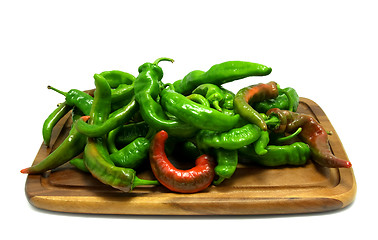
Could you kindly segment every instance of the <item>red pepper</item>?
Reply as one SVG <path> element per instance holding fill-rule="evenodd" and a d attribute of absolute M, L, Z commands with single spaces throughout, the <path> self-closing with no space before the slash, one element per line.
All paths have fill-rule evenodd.
<path fill-rule="evenodd" d="M 165 151 L 165 143 L 168 137 L 168 133 L 163 130 L 156 134 L 151 144 L 150 151 L 150 162 L 153 173 L 160 183 L 172 191 L 182 193 L 193 193 L 201 191 L 207 188 L 212 182 L 215 175 L 214 169 L 215 165 L 214 161 L 211 156 L 204 154 L 198 157 L 195 162 L 196 166 L 187 170 L 181 170 L 174 167 L 167 157 Z"/>
<path fill-rule="evenodd" d="M 296 131 L 300 126 L 302 129 L 301 133 L 297 136 L 304 142 L 308 144 L 311 150 L 312 158 L 315 162 L 322 166 L 334 168 L 349 168 L 353 165 L 349 161 L 336 157 L 331 151 L 330 147 L 328 143 L 328 135 L 326 131 L 312 116 L 301 113 L 292 112 L 287 110 L 281 110 L 277 108 L 273 108 L 268 111 L 267 114 L 269 116 L 273 114 L 279 118 L 281 122 L 279 127 L 274 131 L 279 132 L 285 132 L 290 133 Z"/>

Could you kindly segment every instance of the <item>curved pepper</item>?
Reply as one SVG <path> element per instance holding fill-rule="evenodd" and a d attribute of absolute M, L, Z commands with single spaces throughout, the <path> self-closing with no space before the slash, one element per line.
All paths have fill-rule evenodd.
<path fill-rule="evenodd" d="M 282 110 L 275 108 L 271 109 L 267 112 L 267 116 L 274 115 L 280 119 L 281 123 L 277 129 L 274 130 L 277 132 L 285 132 L 290 133 L 295 131 L 299 128 L 303 128 L 302 129 L 298 136 L 302 141 L 306 143 L 310 146 L 312 159 L 317 163 L 322 166 L 334 168 L 349 168 L 353 165 L 349 161 L 336 157 L 331 151 L 328 142 L 328 135 L 326 131 L 314 118 L 307 114 L 291 112 L 287 110 Z"/>
<path fill-rule="evenodd" d="M 87 139 L 87 137 L 79 133 L 73 125 L 68 135 L 62 143 L 51 153 L 43 160 L 39 163 L 28 168 L 22 169 L 20 173 L 33 174 L 39 174 L 44 172 L 55 168 L 67 162 L 78 155 L 82 152 L 85 146 Z M 88 118 L 83 116 L 84 120 L 88 120 Z"/>
<path fill-rule="evenodd" d="M 259 84 L 253 85 L 240 89 L 237 93 L 234 100 L 234 104 L 235 112 L 239 114 L 243 118 L 250 122 L 255 124 L 260 127 L 263 131 L 267 131 L 267 126 L 262 115 L 261 115 L 250 105 L 256 102 L 260 102 L 266 99 L 275 98 L 278 96 L 278 90 L 276 82 L 270 82 L 266 84 Z"/>
<path fill-rule="evenodd" d="M 178 80 L 173 83 L 175 91 L 185 95 L 190 94 L 194 89 L 200 85 L 205 83 L 209 83 L 214 84 L 219 86 L 225 83 L 244 78 L 252 76 L 264 76 L 270 74 L 272 70 L 270 67 L 265 66 L 261 64 L 241 61 L 229 61 L 214 65 L 206 72 L 198 70 L 193 71 L 186 75 L 182 80 Z"/>
<path fill-rule="evenodd" d="M 169 119 L 162 107 L 156 100 L 160 92 L 161 82 L 160 82 L 163 76 L 163 70 L 157 65 L 161 61 L 173 61 L 172 59 L 166 58 L 159 58 L 153 63 L 145 63 L 138 68 L 139 74 L 135 81 L 134 86 L 135 98 L 140 106 L 140 113 L 144 121 L 150 125 L 154 129 L 158 131 L 163 130 L 167 131 L 171 136 L 192 137 L 198 129 L 191 125 L 175 119 Z"/>
<path fill-rule="evenodd" d="M 163 130 L 156 134 L 152 141 L 150 151 L 150 162 L 153 173 L 160 183 L 172 191 L 182 193 L 193 193 L 201 191 L 207 188 L 211 183 L 214 177 L 214 162 L 212 158 L 205 154 L 197 158 L 195 167 L 187 170 L 181 170 L 174 167 L 165 154 L 165 142 L 168 137 L 168 133 Z"/>
<path fill-rule="evenodd" d="M 274 145 L 269 145 L 266 147 L 267 153 L 260 155 L 256 153 L 253 145 L 244 146 L 238 150 L 241 156 L 245 156 L 244 160 L 250 162 L 254 162 L 264 166 L 274 167 L 286 165 L 297 165 L 295 166 L 304 165 L 310 158 L 311 153 L 308 145 L 302 142 L 295 142 L 294 144 L 278 146 Z"/>
<path fill-rule="evenodd" d="M 216 110 L 194 102 L 186 98 L 185 96 L 170 89 L 166 88 L 161 93 L 161 105 L 170 113 L 182 121 L 186 123 L 194 126 L 200 129 L 207 129 L 217 131 L 225 131 L 229 130 L 238 124 L 240 117 L 239 115 L 229 116 L 231 115 L 224 114 Z"/>
<path fill-rule="evenodd" d="M 201 105 L 203 105 L 207 107 L 210 107 L 210 104 L 208 100 L 203 96 L 199 94 L 195 94 L 193 93 L 185 97 L 192 101 L 197 103 Z"/>
<path fill-rule="evenodd" d="M 45 119 L 42 129 L 42 133 L 44 144 L 47 146 L 49 146 L 51 138 L 51 135 L 54 127 L 60 119 L 68 113 L 72 108 L 72 106 L 67 105 L 66 102 L 62 102 L 64 103 L 59 104 L 57 108 Z"/>
<path fill-rule="evenodd" d="M 115 165 L 120 167 L 131 168 L 135 169 L 135 168 L 139 167 L 148 156 L 150 145 L 150 141 L 147 139 L 143 137 L 139 137 L 121 149 L 111 154 L 110 153 L 110 158 Z"/>
<path fill-rule="evenodd" d="M 247 124 L 239 128 L 235 128 L 230 130 L 226 132 L 213 131 L 209 130 L 200 130 L 196 136 L 196 140 L 197 144 L 200 149 L 204 149 L 212 147 L 215 148 L 222 148 L 230 150 L 234 150 L 240 148 L 244 146 L 252 143 L 259 139 L 261 132 L 260 128 L 253 124 Z"/>
<path fill-rule="evenodd" d="M 230 178 L 234 173 L 236 170 L 238 162 L 238 154 L 237 150 L 228 150 L 220 148 L 215 150 L 217 162 L 217 165 L 214 170 L 216 175 L 218 176 L 218 179 L 214 181 L 213 182 L 214 185 L 218 185 L 226 179 Z"/>
<path fill-rule="evenodd" d="M 123 102 L 119 104 L 122 104 L 126 99 L 126 101 L 131 98 L 134 94 L 134 85 L 135 77 L 132 75 L 128 73 L 121 71 L 117 70 L 114 70 L 110 71 L 105 71 L 100 73 L 99 75 L 105 78 L 109 84 L 111 88 L 112 109 L 116 109 L 118 107 L 114 107 L 119 105 L 118 102 Z"/>

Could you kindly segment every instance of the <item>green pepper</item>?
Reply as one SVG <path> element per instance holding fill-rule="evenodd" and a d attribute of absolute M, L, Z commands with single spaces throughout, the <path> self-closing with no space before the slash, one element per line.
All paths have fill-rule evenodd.
<path fill-rule="evenodd" d="M 48 88 L 65 96 L 65 101 L 67 105 L 71 106 L 75 106 L 81 110 L 84 114 L 85 115 L 89 115 L 90 111 L 93 101 L 93 97 L 86 93 L 82 91 L 75 89 L 71 89 L 70 91 L 66 92 L 61 91 L 51 86 L 48 86 Z"/>
<path fill-rule="evenodd" d="M 144 121 L 150 125 L 150 127 L 157 131 L 163 129 L 168 132 L 172 136 L 179 136 L 187 138 L 194 136 L 197 130 L 198 129 L 191 125 L 175 119 L 170 119 L 165 113 L 161 105 L 156 100 L 160 92 L 162 85 L 161 80 L 163 76 L 163 70 L 157 65 L 161 61 L 173 61 L 172 59 L 166 58 L 159 58 L 153 63 L 145 63 L 138 68 L 139 74 L 135 81 L 134 86 L 135 99 L 139 103 L 140 109 L 140 113 Z"/>
<path fill-rule="evenodd" d="M 202 84 L 192 91 L 192 93 L 197 94 L 199 94 L 205 97 L 210 103 L 213 107 L 219 111 L 222 111 L 220 104 L 224 101 L 225 97 L 222 90 L 217 85 L 211 84 Z"/>
<path fill-rule="evenodd" d="M 306 164 L 307 160 L 309 159 L 311 154 L 310 149 L 308 145 L 302 142 L 296 142 L 290 145 L 277 146 L 275 145 L 269 145 L 266 147 L 267 153 L 263 155 L 260 155 L 255 152 L 255 148 L 251 145 L 248 145 L 238 149 L 239 153 L 243 156 L 244 161 L 246 161 L 261 164 L 259 165 L 265 166 L 274 167 L 286 165 L 295 165 L 297 166 Z"/>
<path fill-rule="evenodd" d="M 133 168 L 134 169 L 140 166 L 143 162 L 143 160 L 147 159 L 149 151 L 150 144 L 149 140 L 143 137 L 139 137 L 133 141 L 129 144 L 118 151 L 111 154 L 110 153 L 110 158 L 115 165 L 119 167 L 129 168 Z"/>
<path fill-rule="evenodd" d="M 243 118 L 247 120 L 251 123 L 253 123 L 260 127 L 263 131 L 267 131 L 267 126 L 262 115 L 257 112 L 251 105 L 255 102 L 260 102 L 266 99 L 276 98 L 278 95 L 278 90 L 276 82 L 270 82 L 266 84 L 259 84 L 248 86 L 239 90 L 236 95 L 234 100 L 234 104 L 235 112 L 239 114 Z"/>
<path fill-rule="evenodd" d="M 105 71 L 99 74 L 101 76 L 105 78 L 109 84 L 109 85 L 112 89 L 111 90 L 112 105 L 125 99 L 129 99 L 134 93 L 133 86 L 135 80 L 134 76 L 128 73 L 121 71 L 115 70 L 111 70 L 113 71 Z"/>
<path fill-rule="evenodd" d="M 57 108 L 45 119 L 42 129 L 43 140 L 46 146 L 49 146 L 52 132 L 54 127 L 60 119 L 68 113 L 72 108 L 73 107 L 66 104 L 68 103 L 64 102 L 59 104 Z"/>
<path fill-rule="evenodd" d="M 103 137 L 97 137 L 95 138 L 88 138 L 88 140 L 84 150 L 84 161 L 85 165 L 93 177 L 105 184 L 107 184 L 122 191 L 127 192 L 131 191 L 136 185 L 145 185 L 158 184 L 158 181 L 145 180 L 139 179 L 136 175 L 135 169 L 116 167 L 111 160 L 105 141 Z M 109 116 L 111 101 L 111 90 L 107 81 L 102 77 L 95 77 L 96 92 L 95 93 L 94 99 L 90 113 L 90 124 L 97 125 L 103 124 Z"/>
<path fill-rule="evenodd" d="M 246 145 L 248 145 L 258 140 L 261 134 L 261 129 L 253 124 L 247 124 L 239 128 L 234 128 L 226 132 L 215 131 L 207 130 L 200 130 L 196 136 L 196 140 L 197 144 L 200 149 L 206 149 L 211 147 L 214 148 L 222 148 L 230 150 L 235 150 L 240 148 Z"/>
<path fill-rule="evenodd" d="M 260 64 L 248 62 L 240 61 L 229 61 L 214 65 L 206 72 L 198 70 L 193 71 L 186 75 L 182 80 L 178 80 L 173 83 L 175 91 L 176 91 L 182 94 L 187 95 L 200 85 L 205 83 L 209 83 L 214 84 L 219 86 L 225 83 L 244 78 L 252 76 L 263 76 L 267 75 L 271 73 L 272 69 L 266 66 Z"/>
<path fill-rule="evenodd" d="M 49 170 L 51 170 L 62 165 L 81 153 L 86 145 L 87 137 L 79 133 L 73 125 L 78 121 L 74 122 L 68 135 L 60 145 L 51 153 L 47 157 L 37 164 L 27 168 L 21 170 L 21 173 L 34 174 L 39 174 Z"/>
<path fill-rule="evenodd" d="M 139 137 L 145 137 L 149 131 L 149 127 L 147 123 L 143 122 L 137 122 L 135 123 L 131 123 L 123 125 L 120 126 L 113 130 L 108 133 L 107 142 L 108 147 L 110 152 L 113 153 L 126 146 Z"/>
<path fill-rule="evenodd" d="M 231 115 L 224 114 L 212 108 L 207 107 L 194 102 L 188 99 L 183 95 L 174 91 L 174 90 L 167 88 L 161 92 L 161 104 L 166 111 L 172 114 L 182 121 L 195 127 L 201 129 L 205 129 L 217 131 L 225 131 L 229 130 L 238 124 L 240 117 L 239 115 L 229 116 Z"/>
<path fill-rule="evenodd" d="M 238 151 L 236 150 L 230 150 L 219 148 L 215 149 L 217 164 L 217 165 L 214 170 L 216 175 L 218 176 L 218 179 L 214 181 L 213 182 L 214 185 L 218 185 L 226 179 L 230 178 L 234 173 L 236 169 L 238 162 Z"/>
<path fill-rule="evenodd" d="M 85 167 L 84 159 L 80 158 L 75 158 L 69 161 L 71 165 L 72 165 L 78 169 L 83 172 L 89 173 L 89 172 L 86 166 Z"/>
<path fill-rule="evenodd" d="M 293 88 L 288 87 L 283 89 L 279 89 L 279 95 L 275 98 L 271 99 L 267 99 L 263 101 L 253 104 L 253 108 L 257 111 L 262 113 L 266 113 L 269 109 L 274 108 L 278 108 L 282 110 L 297 111 L 297 108 L 299 104 L 299 97 L 297 93 Z"/>
<path fill-rule="evenodd" d="M 269 132 L 267 131 L 261 131 L 261 134 L 258 140 L 253 143 L 255 150 L 256 154 L 261 155 L 263 155 L 267 153 L 269 151 L 265 148 L 267 147 L 270 140 L 269 136 Z"/>
<path fill-rule="evenodd" d="M 233 106 L 235 94 L 232 92 L 222 87 L 219 88 L 222 90 L 224 96 L 224 100 L 222 104 L 221 102 L 222 111 L 224 111 L 224 109 L 231 110 L 235 109 L 234 108 L 234 106 Z"/>

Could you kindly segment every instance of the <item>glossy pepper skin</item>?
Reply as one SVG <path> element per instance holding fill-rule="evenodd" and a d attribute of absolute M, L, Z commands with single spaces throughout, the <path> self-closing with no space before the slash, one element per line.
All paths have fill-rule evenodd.
<path fill-rule="evenodd" d="M 220 112 L 215 109 L 211 108 L 205 106 L 192 101 L 181 94 L 176 92 L 171 89 L 167 88 L 161 91 L 161 104 L 166 111 L 172 114 L 182 121 L 194 126 L 199 129 L 206 129 L 218 131 L 226 131 L 231 129 L 239 123 L 240 117 L 239 115 L 231 116 Z"/>
<path fill-rule="evenodd" d="M 64 92 L 57 89 L 51 86 L 48 86 L 48 88 L 65 96 L 65 101 L 67 105 L 71 106 L 75 106 L 80 109 L 83 113 L 85 115 L 89 115 L 93 101 L 93 97 L 88 94 L 85 92 L 76 89 L 72 89 L 67 92 Z"/>
<path fill-rule="evenodd" d="M 66 115 L 72 108 L 72 106 L 67 105 L 66 102 L 62 102 L 64 103 L 59 104 L 57 108 L 45 119 L 42 129 L 42 133 L 43 139 L 45 145 L 48 146 L 50 145 L 51 135 L 54 127 L 60 119 Z"/>
<path fill-rule="evenodd" d="M 210 107 L 210 103 L 209 103 L 208 99 L 207 99 L 203 96 L 199 94 L 191 93 L 193 94 L 191 94 L 185 97 L 192 101 L 197 103 L 201 105 L 203 105 L 207 107 Z"/>
<path fill-rule="evenodd" d="M 101 182 L 125 192 L 130 192 L 136 185 L 149 185 L 158 184 L 157 181 L 144 180 L 137 178 L 135 170 L 128 168 L 123 168 L 115 166 L 111 159 L 103 137 L 97 137 L 95 138 L 88 138 L 84 151 L 84 163 L 89 172 L 97 179 Z M 97 77 L 95 80 L 96 90 L 90 114 L 90 124 L 97 125 L 103 124 L 107 119 L 109 115 L 111 103 L 111 90 L 109 85 L 105 79 L 101 77 Z"/>
<path fill-rule="evenodd" d="M 191 125 L 175 119 L 170 119 L 165 113 L 161 105 L 156 100 L 160 92 L 161 84 L 162 86 L 161 80 L 163 76 L 163 70 L 157 65 L 161 61 L 173 61 L 172 59 L 166 58 L 159 58 L 153 63 L 145 63 L 138 68 L 139 74 L 134 83 L 134 88 L 135 98 L 140 107 L 140 113 L 144 121 L 157 131 L 162 130 L 166 130 L 171 136 L 192 137 L 198 129 Z"/>
<path fill-rule="evenodd" d="M 256 153 L 254 145 L 248 145 L 238 149 L 239 154 L 243 157 L 243 161 L 248 162 L 257 163 L 262 166 L 275 167 L 287 165 L 292 165 L 297 166 L 304 165 L 310 158 L 311 153 L 308 145 L 302 142 L 295 142 L 294 144 L 278 146 L 274 145 L 269 145 L 266 147 L 267 153 L 261 155 Z"/>
<path fill-rule="evenodd" d="M 35 174 L 39 174 L 55 168 L 60 166 L 80 154 L 83 150 L 87 141 L 87 137 L 79 133 L 73 125 L 68 135 L 62 143 L 51 153 L 43 160 L 39 163 L 28 168 L 22 169 L 20 173 Z M 86 121 L 88 118 L 84 117 Z"/>
<path fill-rule="evenodd" d="M 270 109 L 267 113 L 268 116 L 275 115 L 273 116 L 278 116 L 281 122 L 279 126 L 275 131 L 279 133 L 285 132 L 290 133 L 296 131 L 300 126 L 302 129 L 298 136 L 301 140 L 309 145 L 311 150 L 311 156 L 314 161 L 320 165 L 325 167 L 336 168 L 349 168 L 353 165 L 349 161 L 336 157 L 331 151 L 330 147 L 328 143 L 328 135 L 326 131 L 312 116 L 301 113 L 297 113 L 286 110 L 281 110 L 277 108 L 273 108 L 275 109 Z"/>
<path fill-rule="evenodd" d="M 173 83 L 175 91 L 185 95 L 189 94 L 197 87 L 202 84 L 208 83 L 217 85 L 219 86 L 225 83 L 244 78 L 252 76 L 264 76 L 270 74 L 272 70 L 270 67 L 265 66 L 261 64 L 242 61 L 228 61 L 218 64 L 214 65 L 206 72 L 198 70 L 193 71 L 186 75 L 182 80 L 178 80 Z"/>
<path fill-rule="evenodd" d="M 210 102 L 211 106 L 218 110 L 218 111 L 222 111 L 222 109 L 220 106 L 220 104 L 224 101 L 225 97 L 221 88 L 216 85 L 212 84 L 202 84 L 195 89 L 194 89 L 192 93 L 197 94 L 199 94 L 203 96 Z"/>
<path fill-rule="evenodd" d="M 179 193 L 192 193 L 199 192 L 207 188 L 213 180 L 215 174 L 214 171 L 214 162 L 211 156 L 205 154 L 200 156 L 196 160 L 196 166 L 187 170 L 181 170 L 174 167 L 167 157 L 165 151 L 165 143 L 168 137 L 168 133 L 163 130 L 155 134 L 152 141 L 150 151 L 150 162 L 153 173 L 160 183 L 170 190 Z"/>
<path fill-rule="evenodd" d="M 148 157 L 150 145 L 150 141 L 147 139 L 143 137 L 139 137 L 118 151 L 114 152 L 115 153 L 110 154 L 110 158 L 115 165 L 121 167 L 134 169 L 140 166 L 143 162 L 143 160 L 147 159 Z"/>
<path fill-rule="evenodd" d="M 214 170 L 216 175 L 218 176 L 218 179 L 214 181 L 213 182 L 214 185 L 218 185 L 226 179 L 231 178 L 231 177 L 234 173 L 236 170 L 238 162 L 238 151 L 236 150 L 228 150 L 220 148 L 219 149 L 215 149 L 216 158 L 217 162 L 217 165 Z"/>
<path fill-rule="evenodd" d="M 255 124 L 260 127 L 263 131 L 267 131 L 267 126 L 262 115 L 259 114 L 251 105 L 255 102 L 260 102 L 267 99 L 276 98 L 278 95 L 278 90 L 276 82 L 270 82 L 266 84 L 261 83 L 259 84 L 253 85 L 240 89 L 237 93 L 234 100 L 234 106 L 235 112 L 239 114 L 243 118 L 247 120 L 251 123 Z"/>
<path fill-rule="evenodd" d="M 296 112 L 299 104 L 299 97 L 297 93 L 294 88 L 288 87 L 283 89 L 279 89 L 279 94 L 276 98 L 272 99 L 268 99 L 261 102 L 256 102 L 253 106 L 253 108 L 257 111 L 261 113 L 265 113 L 270 109 L 274 108 L 278 108 L 282 110 L 287 110 L 291 111 Z"/>
<path fill-rule="evenodd" d="M 235 150 L 244 146 L 252 143 L 259 139 L 261 132 L 260 128 L 253 124 L 247 124 L 238 128 L 234 128 L 228 131 L 224 132 L 207 130 L 200 130 L 196 136 L 196 143 L 200 149 L 215 148 L 221 148 L 231 150 Z"/>

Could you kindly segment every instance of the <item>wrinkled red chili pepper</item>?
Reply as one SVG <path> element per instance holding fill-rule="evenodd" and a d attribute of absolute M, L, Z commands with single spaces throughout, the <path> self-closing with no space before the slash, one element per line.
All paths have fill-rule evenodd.
<path fill-rule="evenodd" d="M 150 162 L 153 173 L 160 183 L 172 191 L 182 193 L 193 193 L 201 191 L 207 188 L 212 182 L 215 174 L 214 171 L 215 163 L 211 156 L 204 154 L 198 157 L 195 162 L 196 166 L 187 170 L 181 170 L 174 167 L 167 157 L 165 151 L 165 143 L 168 138 L 168 133 L 163 130 L 156 134 L 151 144 L 150 151 Z"/>
<path fill-rule="evenodd" d="M 281 110 L 277 108 L 273 108 L 268 111 L 267 114 L 269 116 L 273 114 L 279 118 L 281 122 L 275 132 L 285 132 L 289 133 L 294 131 L 300 127 L 302 128 L 302 132 L 298 135 L 301 140 L 309 145 L 311 150 L 312 158 L 315 162 L 322 166 L 334 168 L 349 168 L 353 165 L 349 161 L 336 157 L 331 151 L 328 141 L 328 136 L 326 131 L 312 116 L 301 113 L 293 112 L 286 110 Z"/>

